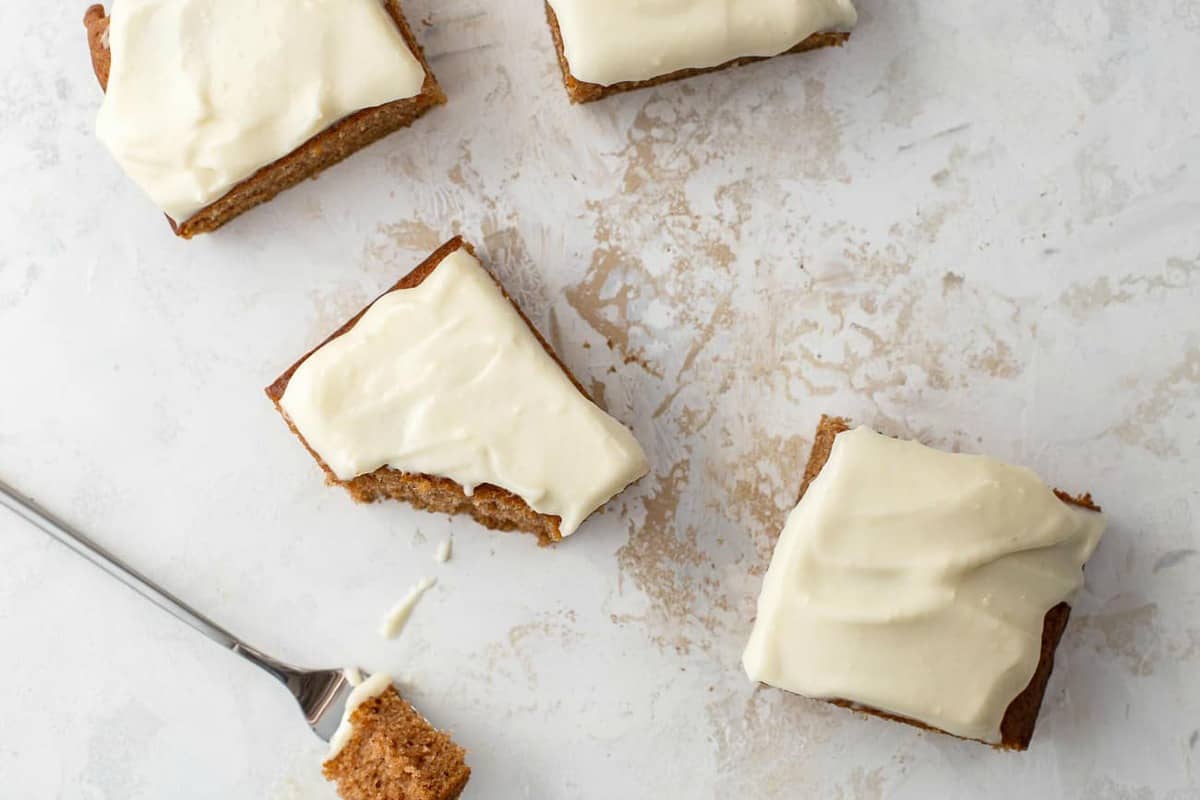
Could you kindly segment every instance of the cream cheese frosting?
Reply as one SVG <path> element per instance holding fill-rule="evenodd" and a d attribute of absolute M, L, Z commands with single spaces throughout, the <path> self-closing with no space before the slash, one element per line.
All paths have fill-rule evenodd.
<path fill-rule="evenodd" d="M 356 667 L 354 671 L 359 683 L 351 682 L 354 687 L 347 699 L 342 719 L 330 740 L 330 750 L 326 760 L 332 759 L 342 750 L 352 737 L 354 728 L 351 719 L 353 712 L 363 703 L 380 695 L 393 685 L 391 675 L 376 672 L 364 680 Z"/>
<path fill-rule="evenodd" d="M 183 221 L 262 167 L 288 154 L 314 135 L 353 112 L 420 94 L 426 73 L 379 0 L 115 0 L 108 29 L 111 63 L 105 97 L 97 121 L 97 134 L 131 178 L 174 220 Z"/>
<path fill-rule="evenodd" d="M 394 638 L 403 630 L 416 606 L 425 593 L 436 585 L 438 579 L 431 577 L 422 577 L 399 602 L 388 611 L 381 624 L 379 631 L 381 636 L 389 639 Z"/>
<path fill-rule="evenodd" d="M 769 57 L 787 51 L 814 33 L 850 29 L 858 19 L 852 0 L 548 0 L 557 19 L 565 55 L 572 75 L 578 80 L 606 86 L 626 81 L 646 80 L 683 69 L 714 67 L 736 58 L 752 56 Z"/>
<path fill-rule="evenodd" d="M 1063 503 L 1032 471 L 980 456 L 947 453 L 859 428 L 837 435 L 828 460 L 786 522 L 765 577 L 743 663 L 750 679 L 811 697 L 846 700 L 925 723 L 958 736 L 994 743 L 1001 741 L 1000 724 L 1008 705 L 1031 681 L 1040 657 L 1045 612 L 1067 599 L 1082 584 L 1082 566 L 1098 544 L 1106 522 L 1101 514 Z"/>
<path fill-rule="evenodd" d="M 461 248 L 448 255 L 417 287 L 391 291 L 373 303 L 351 330 L 320 347 L 295 370 L 279 403 L 306 441 L 341 481 L 384 467 L 451 478 L 469 494 L 484 482 L 511 491 L 539 513 L 559 516 L 562 536 L 570 535 L 586 517 L 649 469 L 645 455 L 630 431 L 586 398 L 547 352 L 489 274 L 468 251 Z"/>

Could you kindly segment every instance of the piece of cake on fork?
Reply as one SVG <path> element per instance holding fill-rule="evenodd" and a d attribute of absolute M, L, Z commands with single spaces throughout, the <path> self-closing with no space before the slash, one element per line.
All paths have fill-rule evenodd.
<path fill-rule="evenodd" d="M 845 44 L 858 17 L 851 0 L 546 0 L 546 13 L 568 95 L 574 103 L 590 102 L 621 92 L 638 89 L 777 56 Z"/>
<path fill-rule="evenodd" d="M 470 777 L 464 750 L 445 733 L 438 730 L 401 697 L 387 674 L 376 673 L 357 685 L 348 697 L 342 722 L 330 742 L 330 752 L 323 766 L 324 777 L 335 782 L 342 800 L 453 800 L 460 796 Z"/>
<path fill-rule="evenodd" d="M 391 497 L 434 512 L 467 513 L 489 528 L 533 532 L 544 545 L 570 535 L 589 515 L 648 471 L 646 456 L 631 432 L 597 406 L 460 237 L 448 242 L 269 386 L 266 393 L 326 472 L 329 482 L 341 485 L 360 503 Z"/>
<path fill-rule="evenodd" d="M 1099 542 L 1106 521 L 1089 495 L 1075 497 L 1047 487 L 1033 472 L 982 456 L 949 453 L 850 426 L 843 418 L 821 418 L 799 498 L 778 540 L 758 600 L 757 614 L 742 663 L 752 680 L 895 720 L 1008 749 L 1025 750 L 1030 743 L 1057 647 L 1070 614 L 1069 598 L 1082 583 L 1082 568 Z"/>
<path fill-rule="evenodd" d="M 166 215 L 174 231 L 183 238 L 210 231 L 414 120 L 445 99 L 396 0 L 126 0 L 114 0 L 110 15 L 100 4 L 89 7 L 84 18 L 94 70 L 105 95 L 97 121 L 97 135 L 127 173 Z"/>

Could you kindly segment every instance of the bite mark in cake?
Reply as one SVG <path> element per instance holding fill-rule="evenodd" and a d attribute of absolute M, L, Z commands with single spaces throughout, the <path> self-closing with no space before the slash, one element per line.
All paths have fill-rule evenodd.
<path fill-rule="evenodd" d="M 645 455 L 630 431 L 595 405 L 460 238 L 450 241 L 324 343 L 290 369 L 266 391 L 330 477 L 362 502 L 390 496 L 430 510 L 469 513 L 490 528 L 529 530 L 545 543 L 573 533 L 584 519 L 649 470 Z"/>
<path fill-rule="evenodd" d="M 1088 497 L 1072 498 L 1049 489 L 1033 472 L 982 456 L 946 453 L 825 418 L 820 425 L 801 499 L 784 526 L 763 583 L 753 630 L 742 660 L 752 680 L 1001 747 L 1027 748 L 1069 608 L 1065 603 L 1082 582 L 1082 567 L 1099 542 L 1106 521 Z"/>
<path fill-rule="evenodd" d="M 568 93 L 573 102 L 589 102 L 613 94 L 789 53 L 843 44 L 858 17 L 851 0 L 669 0 L 546 0 L 546 10 Z"/>
<path fill-rule="evenodd" d="M 316 0 L 304 3 L 279 0 L 115 0 L 111 16 L 100 6 L 90 7 L 85 18 L 95 71 L 106 93 L 97 121 L 97 135 L 129 175 L 165 213 L 181 237 L 208 231 L 397 128 L 408 125 L 429 108 L 445 101 L 395 0 Z"/>

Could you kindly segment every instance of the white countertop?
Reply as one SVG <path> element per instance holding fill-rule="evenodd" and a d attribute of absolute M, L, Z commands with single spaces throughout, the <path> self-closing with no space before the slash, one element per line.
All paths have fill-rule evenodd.
<path fill-rule="evenodd" d="M 80 2 L 0 6 L 0 177 L 0 478 L 16 484 L 252 643 L 293 662 L 321 666 L 352 662 L 401 675 L 410 700 L 469 749 L 469 798 L 912 798 L 945 797 L 1192 798 L 1200 796 L 1200 96 L 1200 3 L 860 3 L 862 22 L 846 49 L 791 57 L 574 108 L 567 102 L 539 3 L 411 0 L 409 11 L 451 104 L 209 237 L 179 241 L 92 135 L 100 95 L 88 65 Z M 843 414 L 883 430 L 1027 464 L 1064 489 L 1091 491 L 1112 517 L 1059 653 L 1031 751 L 1010 755 L 750 685 L 738 665 L 772 540 L 793 500 L 820 413 Z M 565 361 L 645 443 L 654 472 L 558 548 L 393 504 L 359 507 L 323 479 L 261 392 L 279 372 L 452 233 L 473 239 Z M 318 772 L 323 751 L 281 689 L 28 526 L 0 513 L 0 682 L 6 687 L 0 753 L 4 798 L 334 798 Z M 423 574 L 439 578 L 396 642 L 376 636 L 379 617 Z M 435 564 L 436 545 L 453 530 L 454 559 Z"/>

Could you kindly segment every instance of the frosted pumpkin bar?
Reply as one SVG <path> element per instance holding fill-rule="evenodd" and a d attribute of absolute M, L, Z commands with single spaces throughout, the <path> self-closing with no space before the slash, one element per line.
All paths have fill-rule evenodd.
<path fill-rule="evenodd" d="M 628 429 L 597 406 L 460 237 L 449 241 L 363 311 L 288 370 L 265 391 L 334 483 L 343 486 L 361 503 L 389 497 L 432 511 L 469 514 L 489 528 L 533 532 L 543 544 L 571 535 L 588 516 L 649 470 L 644 452 Z"/>
<path fill-rule="evenodd" d="M 546 0 L 546 12 L 567 91 L 572 103 L 590 102 L 620 92 L 642 88 L 789 53 L 795 53 L 844 44 L 858 18 L 851 0 Z"/>
<path fill-rule="evenodd" d="M 84 18 L 94 71 L 106 94 L 97 119 L 97 135 L 126 173 L 167 216 L 176 234 L 185 238 L 211 230 L 409 123 L 445 99 L 396 0 L 113 0 L 110 14 L 100 4 L 89 7 Z"/>
<path fill-rule="evenodd" d="M 914 442 L 890 438 L 863 427 L 850 429 L 844 419 L 822 418 L 798 502 L 779 537 L 759 596 L 756 620 L 742 661 L 749 678 L 775 687 L 1002 748 L 1026 750 L 1030 742 L 1057 647 L 1069 615 L 1068 599 L 1082 583 L 1082 567 L 1098 544 L 1106 522 L 1088 495 L 1076 498 L 1048 488 L 1033 472 L 981 456 L 941 452 Z"/>

